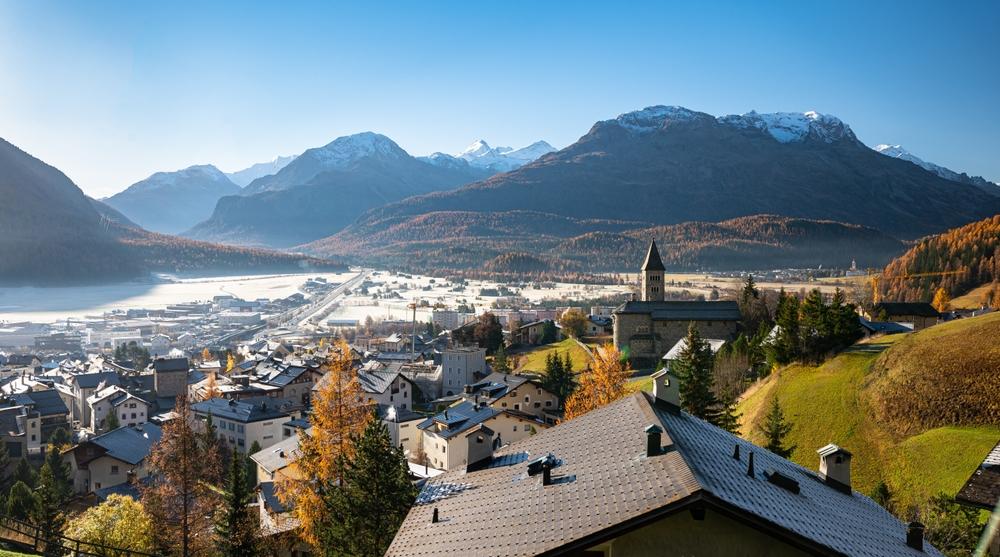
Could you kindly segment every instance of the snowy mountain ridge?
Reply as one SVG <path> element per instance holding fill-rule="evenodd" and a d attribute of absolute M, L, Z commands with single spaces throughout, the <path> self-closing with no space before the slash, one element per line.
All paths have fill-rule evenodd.
<path fill-rule="evenodd" d="M 294 160 L 297 156 L 293 155 L 291 156 L 279 156 L 267 162 L 256 163 L 246 168 L 231 172 L 226 173 L 230 180 L 241 187 L 244 187 L 254 180 L 261 177 L 275 174 Z"/>

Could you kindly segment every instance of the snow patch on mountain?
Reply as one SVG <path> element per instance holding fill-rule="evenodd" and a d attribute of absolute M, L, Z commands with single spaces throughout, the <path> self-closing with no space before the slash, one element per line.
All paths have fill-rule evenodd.
<path fill-rule="evenodd" d="M 234 183 L 241 187 L 244 187 L 256 179 L 261 177 L 275 174 L 294 160 L 296 156 L 279 156 L 269 161 L 254 164 L 249 167 L 239 170 L 227 173 L 226 176 Z"/>
<path fill-rule="evenodd" d="M 359 159 L 366 157 L 377 157 L 398 159 L 407 157 L 409 155 L 393 141 L 384 135 L 371 132 L 363 132 L 357 134 L 341 137 L 322 147 L 307 150 L 300 156 L 311 158 L 321 163 L 324 167 L 333 169 L 342 168 Z"/>
<path fill-rule="evenodd" d="M 662 128 L 666 123 L 681 122 L 689 122 L 711 117 L 709 115 L 679 106 L 668 106 L 658 105 L 620 115 L 613 121 L 622 127 L 640 133 L 647 133 Z"/>
<path fill-rule="evenodd" d="M 466 160 L 441 152 L 436 152 L 426 156 L 418 157 L 418 160 L 440 167 L 447 168 L 454 168 L 458 169 L 463 168 L 467 168 L 471 165 Z"/>
<path fill-rule="evenodd" d="M 472 166 L 492 170 L 498 172 L 506 172 L 520 167 L 556 150 L 548 143 L 544 141 L 537 141 L 526 147 L 515 149 L 508 147 L 491 147 L 486 141 L 479 139 L 455 157 L 466 162 Z"/>
<path fill-rule="evenodd" d="M 917 165 L 943 178 L 954 181 L 980 186 L 1000 186 L 1000 184 L 995 183 L 978 176 L 972 177 L 965 173 L 960 173 L 950 169 L 922 159 L 911 153 L 900 145 L 878 144 L 873 149 L 883 155 L 907 161 Z"/>

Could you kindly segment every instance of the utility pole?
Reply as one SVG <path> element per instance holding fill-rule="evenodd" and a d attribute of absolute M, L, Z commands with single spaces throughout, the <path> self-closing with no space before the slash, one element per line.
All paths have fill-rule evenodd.
<path fill-rule="evenodd" d="M 411 361 L 415 361 L 415 348 L 416 326 L 416 315 L 417 301 L 415 300 L 409 305 L 412 309 L 412 323 L 411 346 Z"/>

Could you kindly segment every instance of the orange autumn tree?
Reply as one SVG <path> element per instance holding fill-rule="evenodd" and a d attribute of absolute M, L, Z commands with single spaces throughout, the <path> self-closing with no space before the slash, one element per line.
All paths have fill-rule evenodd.
<path fill-rule="evenodd" d="M 592 363 L 589 370 L 581 374 L 578 387 L 565 403 L 565 409 L 564 420 L 569 420 L 606 405 L 628 394 L 627 381 L 631 374 L 631 369 L 627 361 L 619 350 L 609 343 L 594 350 Z"/>
<path fill-rule="evenodd" d="M 319 546 L 328 523 L 336 519 L 331 514 L 327 501 L 332 490 L 339 489 L 339 483 L 343 475 L 342 461 L 351 456 L 352 447 L 351 436 L 359 436 L 372 415 L 354 369 L 349 345 L 342 340 L 332 345 L 326 364 L 326 373 L 312 402 L 311 429 L 299 435 L 299 458 L 296 462 L 297 472 L 294 477 L 286 477 L 279 483 L 278 496 L 283 503 L 292 507 L 294 516 L 298 519 L 300 536 L 310 545 Z"/>

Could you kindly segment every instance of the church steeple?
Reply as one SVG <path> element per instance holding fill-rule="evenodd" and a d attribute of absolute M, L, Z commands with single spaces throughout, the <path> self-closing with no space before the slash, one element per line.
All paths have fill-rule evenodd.
<path fill-rule="evenodd" d="M 664 277 L 665 267 L 662 261 L 654 240 L 650 244 L 645 260 L 642 267 L 642 301 L 664 301 Z"/>

